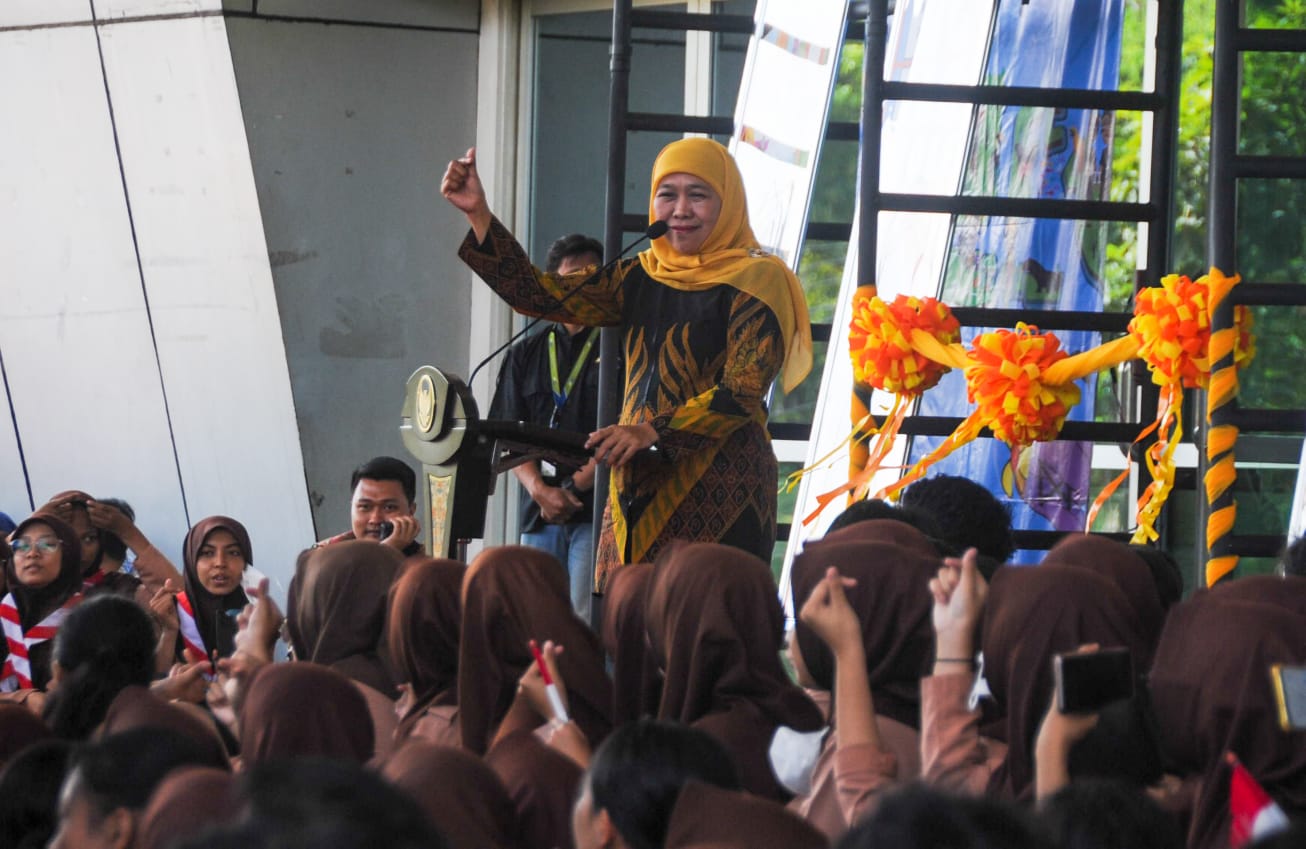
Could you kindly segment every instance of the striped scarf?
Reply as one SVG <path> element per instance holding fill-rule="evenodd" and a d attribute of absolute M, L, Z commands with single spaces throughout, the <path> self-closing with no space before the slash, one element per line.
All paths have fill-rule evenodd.
<path fill-rule="evenodd" d="M 179 629 L 184 645 L 203 658 L 208 658 L 208 654 L 196 620 L 192 604 L 185 592 L 177 593 L 176 599 L 179 624 Z"/>
<path fill-rule="evenodd" d="M 53 611 L 42 621 L 24 633 L 13 594 L 9 592 L 0 603 L 0 621 L 8 648 L 8 655 L 0 672 L 0 693 L 33 688 L 29 651 L 32 647 L 42 642 L 53 639 L 70 609 L 81 600 L 80 594 L 73 595 L 63 606 Z"/>

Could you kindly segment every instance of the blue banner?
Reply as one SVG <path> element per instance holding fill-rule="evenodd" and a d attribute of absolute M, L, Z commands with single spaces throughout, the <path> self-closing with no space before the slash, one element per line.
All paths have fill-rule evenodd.
<path fill-rule="evenodd" d="M 1102 310 L 1106 228 L 1101 222 L 967 217 L 955 218 L 939 297 L 948 305 L 1095 311 Z M 1108 200 L 1111 175 L 1111 139 L 1114 115 L 1098 111 L 1020 107 L 978 106 L 962 181 L 963 195 Z M 1118 89 L 1123 0 L 1075 0 L 1068 2 L 1026 4 L 1018 0 L 1003 0 L 997 11 L 984 82 L 993 85 L 1105 90 Z M 945 459 L 930 472 L 965 476 L 984 485 L 1009 505 L 1015 529 L 1083 530 L 1090 497 L 1091 443 L 1055 441 L 1014 452 L 997 440 L 981 439 Z M 921 415 L 964 416 L 970 411 L 963 375 L 955 370 L 921 400 Z M 1080 381 L 1081 401 L 1070 414 L 1070 419 L 1091 420 L 1096 378 Z M 1065 350 L 1073 354 L 1099 343 L 1097 333 L 1057 332 Z M 920 438 L 914 440 L 910 460 L 915 463 L 941 440 Z M 1038 556 L 1020 552 L 1016 562 L 1032 562 Z M 963 341 L 967 343 L 982 330 L 969 328 Z"/>

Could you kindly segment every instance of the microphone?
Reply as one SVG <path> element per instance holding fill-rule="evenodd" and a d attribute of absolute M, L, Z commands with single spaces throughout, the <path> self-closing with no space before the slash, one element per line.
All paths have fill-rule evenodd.
<path fill-rule="evenodd" d="M 641 236 L 624 247 L 617 256 L 594 271 L 574 289 L 559 300 L 559 307 L 576 294 L 589 286 L 609 271 L 634 248 L 645 240 L 655 240 L 663 237 L 669 231 L 669 224 L 664 220 L 656 220 L 648 226 Z M 535 318 L 479 363 L 473 370 L 466 384 L 470 387 L 481 369 L 543 320 L 542 316 Z"/>

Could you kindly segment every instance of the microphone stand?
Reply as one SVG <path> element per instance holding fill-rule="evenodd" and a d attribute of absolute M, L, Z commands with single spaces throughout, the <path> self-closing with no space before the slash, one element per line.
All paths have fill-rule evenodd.
<path fill-rule="evenodd" d="M 559 308 L 576 294 L 591 285 L 609 271 L 634 248 L 646 239 L 653 240 L 663 237 L 670 228 L 665 221 L 659 220 L 649 225 L 641 236 L 624 247 L 617 256 L 597 269 L 571 291 L 557 301 Z M 485 358 L 475 367 L 466 383 L 469 387 L 473 385 L 475 378 L 481 369 L 542 321 L 545 317 L 541 316 L 535 318 Z"/>

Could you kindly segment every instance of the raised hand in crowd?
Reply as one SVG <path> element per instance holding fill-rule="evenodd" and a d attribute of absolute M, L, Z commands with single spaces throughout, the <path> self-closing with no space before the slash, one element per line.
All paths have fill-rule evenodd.
<path fill-rule="evenodd" d="M 831 650 L 837 662 L 843 662 L 845 658 L 864 663 L 864 648 L 860 624 L 844 592 L 844 588 L 857 585 L 855 579 L 841 577 L 836 567 L 829 567 L 824 580 L 810 593 L 798 616 Z"/>
<path fill-rule="evenodd" d="M 1048 799 L 1070 783 L 1069 762 L 1071 749 L 1097 725 L 1100 713 L 1064 713 L 1060 710 L 1057 699 L 1053 697 L 1038 732 L 1035 751 L 1035 783 L 1036 799 Z M 1078 646 L 1075 653 L 1090 653 L 1098 651 L 1100 647 L 1096 642 Z"/>
<path fill-rule="evenodd" d="M 90 521 L 97 528 L 110 532 L 119 538 L 130 548 L 137 548 L 132 544 L 133 540 L 143 539 L 143 535 L 129 517 L 120 510 L 110 505 L 92 500 L 87 502 L 87 510 Z"/>
<path fill-rule="evenodd" d="M 176 607 L 176 597 L 180 590 L 170 578 L 162 586 L 149 597 L 147 609 L 159 627 L 159 637 L 155 652 L 156 662 L 156 672 L 161 674 L 170 671 L 175 655 L 180 625 Z"/>
<path fill-rule="evenodd" d="M 275 645 L 284 623 L 284 615 L 269 592 L 270 580 L 265 577 L 259 583 L 258 587 L 246 589 L 246 593 L 252 600 L 237 617 L 238 630 L 234 640 L 235 650 L 232 656 L 217 661 L 217 686 L 209 693 L 209 704 L 219 718 L 235 730 L 237 719 L 250 681 L 259 668 L 272 663 Z"/>
<path fill-rule="evenodd" d="M 165 631 L 170 631 L 175 639 L 180 626 L 175 600 L 180 590 L 170 578 L 162 587 L 151 596 L 149 603 L 149 610 L 158 625 Z"/>
<path fill-rule="evenodd" d="M 834 723 L 837 745 L 841 748 L 869 743 L 877 749 L 884 749 L 879 730 L 866 665 L 866 654 L 861 625 L 846 596 L 845 588 L 857 585 L 855 579 L 843 578 L 835 567 L 829 567 L 822 582 L 812 591 L 799 614 L 800 618 L 830 649 L 835 661 L 835 686 Z"/>
<path fill-rule="evenodd" d="M 547 692 L 547 686 L 537 663 L 531 663 L 518 681 L 518 700 L 523 701 L 543 720 L 548 723 L 542 733 L 547 744 L 556 749 L 584 768 L 588 765 L 591 753 L 590 743 L 574 721 L 564 721 L 556 715 Z M 540 647 L 541 654 L 564 708 L 568 706 L 566 686 L 562 679 L 557 659 L 564 651 L 564 647 L 549 640 Z"/>
<path fill-rule="evenodd" d="M 936 659 L 934 674 L 950 674 L 970 670 L 975 653 L 976 633 L 989 587 L 979 571 L 977 550 L 969 547 L 961 558 L 946 558 L 943 566 L 929 584 L 934 600 L 932 620 L 936 636 Z"/>

